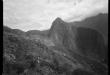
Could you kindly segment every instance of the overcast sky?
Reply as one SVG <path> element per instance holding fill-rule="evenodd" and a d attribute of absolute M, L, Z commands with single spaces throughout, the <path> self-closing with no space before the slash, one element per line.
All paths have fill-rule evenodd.
<path fill-rule="evenodd" d="M 63 19 L 63 20 L 68 22 L 79 21 L 91 16 L 93 16 L 100 13 L 108 13 L 108 0 L 4 0 L 3 3 L 3 21 L 4 25 L 6 25 L 12 28 L 17 28 L 25 31 L 30 30 L 42 30 L 49 29 L 51 27 L 51 23 L 55 20 L 55 18 L 59 17 Z"/>

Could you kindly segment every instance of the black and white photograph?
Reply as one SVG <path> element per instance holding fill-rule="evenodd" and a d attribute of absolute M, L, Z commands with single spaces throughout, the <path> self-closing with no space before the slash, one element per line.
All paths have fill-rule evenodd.
<path fill-rule="evenodd" d="M 2 0 L 3 4 L 3 62 L 2 75 L 108 75 L 108 0 Z"/>

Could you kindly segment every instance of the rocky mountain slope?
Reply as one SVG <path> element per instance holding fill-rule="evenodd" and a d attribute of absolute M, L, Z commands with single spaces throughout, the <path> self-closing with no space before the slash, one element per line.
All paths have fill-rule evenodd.
<path fill-rule="evenodd" d="M 9 28 L 4 26 L 3 29 L 3 52 L 4 50 L 3 57 L 3 75 L 107 75 L 108 73 L 108 46 L 107 41 L 108 33 L 107 28 L 108 24 L 107 15 L 105 17 L 105 14 L 101 14 L 90 18 L 88 18 L 80 22 L 68 23 L 63 21 L 62 19 L 58 18 L 52 23 L 52 28 L 51 26 L 50 30 L 43 31 L 31 30 L 33 31 L 24 32 L 20 30 L 14 29 Z"/>

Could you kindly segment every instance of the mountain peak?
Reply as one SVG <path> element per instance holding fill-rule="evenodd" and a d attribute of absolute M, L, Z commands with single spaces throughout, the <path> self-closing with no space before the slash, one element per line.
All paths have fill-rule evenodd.
<path fill-rule="evenodd" d="M 59 17 L 58 17 L 53 21 L 52 25 L 55 25 L 60 23 L 64 23 L 64 21 Z"/>
<path fill-rule="evenodd" d="M 59 17 L 58 17 L 54 20 L 57 21 L 61 21 L 63 20 Z"/>
<path fill-rule="evenodd" d="M 61 18 L 57 17 L 53 22 L 50 30 L 52 33 L 52 31 L 56 31 L 60 30 L 65 27 L 65 23 L 67 22 L 64 22 Z"/>
<path fill-rule="evenodd" d="M 67 31 L 67 26 L 68 26 L 66 22 L 64 22 L 61 18 L 57 17 L 53 22 L 51 27 L 49 31 L 49 36 L 51 36 L 53 38 L 58 40 L 61 34 L 63 34 L 63 32 Z"/>

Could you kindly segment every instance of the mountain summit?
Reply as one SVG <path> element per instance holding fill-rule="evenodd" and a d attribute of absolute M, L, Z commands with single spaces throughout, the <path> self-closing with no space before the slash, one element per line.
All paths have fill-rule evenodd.
<path fill-rule="evenodd" d="M 51 29 L 50 28 L 49 33 L 50 39 L 51 37 L 54 41 L 54 43 L 57 42 L 58 44 L 62 44 L 62 45 L 67 48 L 65 49 L 72 51 L 72 52 L 76 51 L 77 53 L 78 49 L 80 53 L 81 52 L 85 54 L 88 54 L 88 56 L 90 52 L 91 56 L 95 56 L 93 55 L 95 52 L 96 57 L 101 57 L 105 59 L 106 55 L 105 54 L 107 50 L 103 51 L 105 49 L 105 45 L 107 37 L 106 37 L 107 35 L 106 34 L 108 33 L 106 29 L 107 29 L 108 24 L 107 23 L 107 15 L 105 14 L 100 14 L 95 16 L 94 16 L 86 19 L 82 21 L 77 22 L 69 23 L 64 22 L 61 18 L 56 18 L 55 21 L 53 21 Z M 106 36 L 104 36 L 105 34 Z"/>
<path fill-rule="evenodd" d="M 58 17 L 53 21 L 55 22 L 59 22 L 64 21 L 59 17 Z"/>
<path fill-rule="evenodd" d="M 55 29 L 57 29 L 63 27 L 65 23 L 61 18 L 57 17 L 53 22 L 50 30 Z"/>
<path fill-rule="evenodd" d="M 58 17 L 59 18 L 56 18 L 53 22 L 51 27 L 49 31 L 49 38 L 50 36 L 53 40 L 57 41 L 62 39 L 60 38 L 63 38 L 63 34 L 67 33 L 68 31 L 68 24 L 62 20 L 62 19 Z"/>

